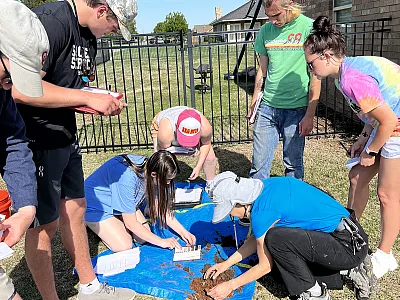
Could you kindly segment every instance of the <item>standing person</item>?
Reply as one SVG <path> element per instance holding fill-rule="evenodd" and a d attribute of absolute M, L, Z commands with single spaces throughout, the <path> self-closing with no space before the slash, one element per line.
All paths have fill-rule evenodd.
<path fill-rule="evenodd" d="M 8 192 L 13 202 L 12 206 L 16 212 L 8 219 L 0 223 L 0 230 L 4 231 L 4 241 L 9 247 L 13 247 L 22 237 L 34 219 L 37 203 L 37 189 L 34 164 L 32 160 L 32 153 L 28 147 L 28 140 L 25 135 L 25 125 L 11 96 L 11 89 L 13 85 L 22 93 L 31 97 L 41 97 L 43 93 L 40 72 L 44 58 L 49 49 L 49 43 L 46 32 L 36 15 L 21 3 L 13 0 L 1 0 L 0 8 L 4 15 L 0 18 L 0 145 L 0 172 L 7 186 Z M 15 289 L 12 282 L 0 265 L 0 300 L 22 300 Z"/>
<path fill-rule="evenodd" d="M 351 108 L 365 124 L 362 133 L 351 148 L 351 157 L 360 157 L 360 163 L 352 168 L 349 174 L 350 184 L 348 207 L 354 209 L 357 217 L 361 217 L 369 198 L 369 182 L 378 172 L 378 185 L 377 192 L 381 207 L 381 239 L 378 247 L 372 258 L 374 274 L 379 278 L 388 272 L 396 269 L 398 265 L 392 253 L 392 248 L 400 231 L 400 179 L 399 175 L 400 162 L 400 67 L 387 59 L 379 57 L 346 57 L 346 43 L 344 37 L 336 27 L 332 26 L 328 17 L 321 16 L 316 19 L 313 26 L 314 30 L 305 42 L 304 46 L 308 68 L 318 77 L 334 77 L 337 88 L 341 91 Z"/>
<path fill-rule="evenodd" d="M 371 294 L 374 280 L 370 258 L 367 254 L 368 250 L 368 237 L 356 219 L 354 214 L 345 209 L 340 203 L 322 191 L 298 179 L 287 177 L 275 177 L 262 180 L 242 178 L 229 171 L 218 174 L 209 185 L 209 195 L 215 205 L 212 223 L 219 223 L 228 216 L 241 218 L 245 217 L 250 218 L 253 233 L 238 250 L 225 261 L 210 267 L 203 277 L 215 279 L 226 270 L 256 252 L 260 262 L 238 277 L 218 285 L 209 291 L 208 295 L 216 300 L 224 299 L 234 290 L 269 273 L 275 263 L 292 299 L 305 300 L 331 300 L 326 287 L 343 288 L 344 276 L 354 284 L 357 299 L 368 299 Z"/>
<path fill-rule="evenodd" d="M 148 158 L 143 156 L 133 155 L 119 155 L 107 161 L 89 176 L 85 181 L 85 192 L 87 203 L 85 218 L 87 226 L 102 239 L 105 244 L 114 252 L 124 251 L 132 248 L 132 242 L 136 241 L 140 243 L 148 242 L 159 247 L 172 249 L 181 247 L 175 238 L 162 238 L 152 233 L 140 208 L 145 203 L 150 216 L 150 220 L 162 228 L 168 227 L 175 231 L 188 245 L 195 245 L 196 237 L 186 230 L 173 215 L 172 210 L 174 203 L 174 180 L 179 171 L 178 163 L 174 154 L 164 150 L 160 150 Z"/>
<path fill-rule="evenodd" d="M 77 299 L 133 299 L 135 295 L 133 291 L 125 289 L 116 289 L 107 285 L 102 285 L 97 279 L 91 264 L 84 218 L 86 206 L 84 195 L 83 173 L 80 149 L 75 137 L 76 131 L 75 112 L 65 107 L 86 105 L 106 115 L 119 114 L 124 104 L 110 95 L 99 95 L 79 90 L 86 82 L 94 79 L 94 60 L 96 52 L 96 38 L 119 29 L 126 38 L 131 38 L 126 26 L 136 17 L 137 8 L 135 0 L 71 0 L 44 4 L 34 10 L 47 31 L 50 43 L 50 49 L 46 62 L 42 68 L 44 96 L 40 98 L 28 98 L 13 90 L 16 101 L 20 102 L 19 109 L 27 127 L 27 133 L 37 170 L 38 194 L 38 205 L 34 227 L 28 230 L 26 237 L 26 260 L 41 295 L 43 299 L 57 299 L 51 253 L 51 242 L 59 226 L 63 243 L 71 257 L 78 273 L 80 286 Z"/>
<path fill-rule="evenodd" d="M 169 108 L 158 113 L 153 119 L 151 127 L 154 149 L 155 152 L 162 149 L 166 149 L 171 146 L 194 148 L 199 150 L 197 163 L 188 180 L 195 180 L 199 175 L 202 167 L 207 181 L 212 180 L 216 173 L 217 160 L 211 144 L 212 128 L 205 116 L 195 109 L 184 106 L 177 106 Z"/>
<path fill-rule="evenodd" d="M 321 81 L 314 77 L 310 77 L 306 67 L 302 45 L 311 30 L 312 20 L 301 14 L 301 6 L 290 0 L 263 0 L 266 14 L 269 18 L 269 22 L 261 27 L 254 46 L 255 51 L 260 54 L 260 63 L 256 78 L 253 99 L 248 116 L 252 115 L 258 94 L 263 91 L 263 99 L 257 112 L 253 133 L 253 150 L 252 165 L 249 177 L 261 179 L 269 177 L 275 150 L 278 144 L 280 134 L 283 140 L 283 161 L 285 168 L 285 176 L 304 179 L 303 153 L 305 144 L 305 136 L 312 131 L 315 112 L 320 94 Z"/>

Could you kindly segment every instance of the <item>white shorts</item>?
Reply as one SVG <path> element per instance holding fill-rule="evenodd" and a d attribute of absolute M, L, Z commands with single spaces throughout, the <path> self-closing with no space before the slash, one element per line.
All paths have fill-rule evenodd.
<path fill-rule="evenodd" d="M 390 137 L 386 142 L 381 149 L 381 151 L 380 155 L 385 158 L 389 159 L 393 159 L 400 158 L 400 137 L 395 136 L 397 137 Z M 372 142 L 372 141 L 376 134 L 376 129 L 374 129 L 371 133 L 371 134 L 368 140 L 364 149 L 369 146 Z"/>

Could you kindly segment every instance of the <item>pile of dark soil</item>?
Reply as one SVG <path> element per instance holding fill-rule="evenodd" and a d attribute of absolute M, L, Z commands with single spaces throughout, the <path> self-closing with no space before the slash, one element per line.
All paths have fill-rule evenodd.
<path fill-rule="evenodd" d="M 203 276 L 195 278 L 191 281 L 190 288 L 195 292 L 188 296 L 187 300 L 204 300 L 213 299 L 206 294 L 211 290 L 211 289 L 221 283 L 231 280 L 234 276 L 234 272 L 231 268 L 218 276 L 215 280 L 210 279 L 203 279 Z M 223 261 L 223 259 L 215 253 L 214 260 L 215 263 L 219 263 Z M 209 264 L 205 264 L 203 268 L 200 272 L 203 274 L 212 266 Z M 242 288 L 235 290 L 239 293 L 242 293 Z M 233 292 L 227 297 L 230 298 L 233 296 Z"/>
<path fill-rule="evenodd" d="M 234 276 L 234 271 L 230 269 L 219 275 L 215 280 L 209 279 L 204 280 L 202 276 L 197 278 L 193 278 L 190 288 L 195 291 L 195 292 L 186 299 L 191 300 L 207 300 L 212 298 L 207 295 L 208 291 L 219 284 L 231 280 Z M 200 272 L 205 273 L 207 269 L 211 267 L 211 264 L 206 264 Z M 233 296 L 233 292 L 227 297 L 230 298 Z"/>

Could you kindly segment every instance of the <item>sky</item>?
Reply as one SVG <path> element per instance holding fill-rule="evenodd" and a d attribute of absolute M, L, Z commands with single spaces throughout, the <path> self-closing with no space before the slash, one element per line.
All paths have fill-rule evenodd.
<path fill-rule="evenodd" d="M 138 0 L 138 14 L 136 18 L 136 25 L 138 33 L 148 33 L 152 32 L 157 23 L 165 20 L 165 17 L 171 12 L 181 12 L 185 17 L 189 25 L 189 29 L 193 29 L 194 25 L 208 24 L 215 19 L 215 7 L 219 5 L 222 9 L 222 15 L 224 15 L 239 7 L 248 1 L 246 0 L 152 0 Z"/>

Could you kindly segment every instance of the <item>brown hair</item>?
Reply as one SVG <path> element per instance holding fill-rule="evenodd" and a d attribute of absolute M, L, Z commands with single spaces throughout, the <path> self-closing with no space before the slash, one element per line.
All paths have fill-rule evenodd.
<path fill-rule="evenodd" d="M 303 46 L 305 50 L 309 51 L 311 55 L 316 53 L 320 54 L 327 50 L 332 51 L 334 55 L 343 58 L 346 54 L 346 43 L 345 39 L 343 35 L 337 27 L 332 25 L 329 17 L 325 16 L 319 16 L 313 23 L 313 29 L 311 33 L 307 38 Z"/>
<path fill-rule="evenodd" d="M 161 150 L 156 152 L 146 161 L 145 168 L 146 192 L 149 208 L 151 221 L 155 223 L 158 219 L 158 223 L 159 227 L 166 228 L 166 219 L 168 213 L 169 215 L 174 207 L 175 190 L 174 189 L 174 180 L 171 180 L 168 185 L 169 178 L 174 178 L 180 171 L 175 155 L 165 150 Z M 156 173 L 156 179 L 157 185 L 154 184 L 152 173 Z"/>
<path fill-rule="evenodd" d="M 116 16 L 108 5 L 106 1 L 104 0 L 85 0 L 85 1 L 88 6 L 92 8 L 96 8 L 97 6 L 104 5 L 108 7 L 110 9 L 107 12 L 107 19 L 114 18 L 116 18 Z"/>

